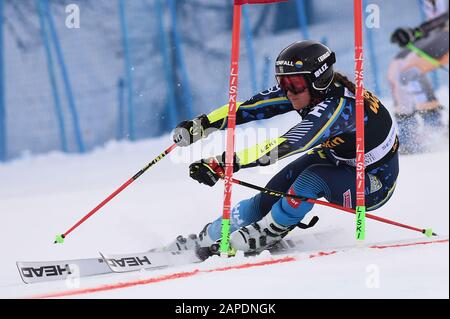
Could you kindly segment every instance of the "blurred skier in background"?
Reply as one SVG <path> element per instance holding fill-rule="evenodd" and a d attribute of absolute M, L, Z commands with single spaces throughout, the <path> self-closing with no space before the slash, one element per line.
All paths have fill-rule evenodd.
<path fill-rule="evenodd" d="M 301 118 L 298 124 L 278 138 L 269 140 L 234 154 L 234 172 L 251 167 L 268 165 L 292 155 L 303 153 L 274 176 L 265 187 L 270 189 L 315 199 L 323 197 L 332 203 L 354 208 L 356 204 L 355 168 L 356 164 L 356 144 L 355 85 L 343 75 L 332 69 L 336 60 L 335 53 L 323 44 L 313 41 L 300 41 L 290 45 L 279 54 L 275 66 L 278 85 L 256 95 L 238 106 L 236 124 L 242 124 L 257 120 L 265 119 L 295 110 Z M 231 247 L 250 253 L 257 253 L 275 246 L 293 229 L 300 224 L 304 217 L 314 207 L 311 203 L 290 198 L 281 198 L 260 193 L 253 197 L 242 201 L 233 208 L 231 214 Z M 377 209 L 388 201 L 394 190 L 399 170 L 398 157 L 398 139 L 395 126 L 389 112 L 371 92 L 364 91 L 365 124 L 366 204 L 369 210 Z M 210 134 L 212 130 L 224 129 L 227 124 L 228 104 L 206 115 L 201 115 L 192 120 L 181 122 L 174 131 L 174 141 L 180 146 L 187 146 Z M 187 249 L 198 247 L 208 247 L 221 238 L 221 217 L 205 226 L 199 235 L 181 236 L 165 248 L 168 250 Z M 189 168 L 190 177 L 209 186 L 215 185 L 224 171 L 225 153 L 218 156 L 200 160 L 191 164 Z"/>
<path fill-rule="evenodd" d="M 442 111 L 443 107 L 436 97 L 433 89 L 427 77 L 427 73 L 439 67 L 406 47 L 412 44 L 430 56 L 442 65 L 448 64 L 449 53 L 448 6 L 448 0 L 422 0 L 422 6 L 427 18 L 426 22 L 414 28 L 404 27 L 396 29 L 391 36 L 391 42 L 398 44 L 402 49 L 390 64 L 388 71 L 388 79 L 391 87 L 394 103 L 394 111 L 399 130 L 400 152 L 405 154 L 421 152 L 426 149 L 424 144 L 427 134 L 427 130 L 443 129 L 444 124 Z M 418 118 L 422 118 L 425 132 L 420 132 Z"/>

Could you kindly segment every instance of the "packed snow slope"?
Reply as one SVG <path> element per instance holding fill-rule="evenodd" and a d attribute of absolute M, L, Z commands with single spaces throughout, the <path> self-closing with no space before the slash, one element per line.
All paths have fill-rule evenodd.
<path fill-rule="evenodd" d="M 125 142 L 113 142 L 86 155 L 53 153 L 48 155 L 24 158 L 0 165 L 0 242 L 1 252 L 0 275 L 0 298 L 28 297 L 73 289 L 63 281 L 26 285 L 22 283 L 15 262 L 96 257 L 99 251 L 110 253 L 139 252 L 168 243 L 180 234 L 198 233 L 205 224 L 220 215 L 222 210 L 223 187 L 220 183 L 211 188 L 191 180 L 188 175 L 188 164 L 202 157 L 219 154 L 224 150 L 224 133 L 215 133 L 212 137 L 189 148 L 177 149 L 148 171 L 106 206 L 67 237 L 63 245 L 52 244 L 56 234 L 61 234 L 171 144 L 170 136 L 133 143 Z M 306 219 L 316 215 L 321 218 L 317 226 L 304 233 L 326 232 L 333 233 L 321 247 L 304 247 L 312 252 L 291 254 L 296 260 L 263 266 L 215 272 L 201 272 L 189 277 L 137 285 L 126 285 L 122 288 L 75 294 L 70 297 L 93 298 L 406 298 L 449 298 L 449 257 L 448 242 L 388 249 L 356 248 L 354 237 L 355 219 L 353 215 L 329 208 L 316 206 Z M 449 164 L 448 139 L 438 140 L 439 148 L 430 153 L 401 157 L 398 184 L 392 199 L 374 214 L 420 228 L 431 228 L 446 240 L 449 232 Z M 250 258 L 238 257 L 226 260 L 215 258 L 199 264 L 139 273 L 113 274 L 81 279 L 78 289 L 83 289 L 129 282 L 198 269 L 209 269 L 270 259 L 267 255 Z M 411 239 L 417 241 L 428 240 L 419 233 L 367 219 L 366 244 Z M 282 133 L 296 120 L 286 116 L 266 127 L 281 127 L 280 131 L 264 129 L 260 126 L 250 126 L 238 131 L 237 148 L 253 145 L 256 141 Z M 278 171 L 295 157 L 291 157 L 269 167 L 243 170 L 236 174 L 236 178 L 263 186 Z M 233 189 L 233 203 L 254 195 L 255 191 L 235 185 Z M 318 258 L 308 258 L 319 251 L 329 252 L 345 246 L 351 246 L 347 250 Z M 298 228 L 294 235 L 303 234 Z"/>

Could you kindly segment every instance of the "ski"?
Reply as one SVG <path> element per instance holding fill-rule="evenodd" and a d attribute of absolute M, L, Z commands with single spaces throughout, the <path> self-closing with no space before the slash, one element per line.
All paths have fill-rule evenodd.
<path fill-rule="evenodd" d="M 130 272 L 144 270 L 152 270 L 199 263 L 203 261 L 194 249 L 178 251 L 150 251 L 141 253 L 121 254 L 108 254 L 100 253 L 101 258 L 93 258 L 53 261 L 29 262 L 16 262 L 21 277 L 24 283 L 29 284 L 34 283 L 100 275 L 106 274 Z M 348 244 L 348 233 L 343 229 L 335 229 L 327 231 L 289 236 L 268 251 L 273 255 L 280 255 L 300 252 L 304 253 L 326 249 L 344 250 L 356 247 Z M 381 249 L 390 246 L 408 246 L 412 243 L 417 244 L 425 244 L 432 241 L 428 239 L 416 238 L 417 239 L 397 240 L 366 244 L 364 247 Z M 438 238 L 448 241 L 448 236 Z M 330 245 L 331 241 L 338 245 Z"/>
<path fill-rule="evenodd" d="M 117 255 L 100 253 L 112 272 L 118 273 L 166 268 L 171 267 L 199 263 L 215 254 L 211 252 L 206 252 L 211 248 L 205 247 L 199 250 L 191 249 L 175 251 L 168 251 L 157 248 L 152 249 L 148 252 L 131 254 L 119 254 Z M 337 239 L 344 238 L 347 234 L 344 229 L 333 229 L 331 230 L 307 234 L 303 233 L 295 235 L 283 240 L 269 250 L 271 254 L 276 255 L 294 252 L 326 248 L 329 244 L 331 239 Z M 253 256 L 251 254 L 246 256 Z"/>
<path fill-rule="evenodd" d="M 62 280 L 69 278 L 94 276 L 112 273 L 130 272 L 133 271 L 158 269 L 201 262 L 202 260 L 194 249 L 188 250 L 172 251 L 164 250 L 164 248 L 155 248 L 146 252 L 125 254 L 110 254 L 100 253 L 101 258 L 93 258 L 53 261 L 35 261 L 31 262 L 21 261 L 16 262 L 21 278 L 25 284 L 49 281 Z M 338 241 L 346 235 L 345 229 L 332 229 L 326 231 L 311 233 L 303 233 L 288 237 L 269 250 L 274 255 L 298 251 L 316 249 L 328 248 L 331 241 Z"/>
<path fill-rule="evenodd" d="M 19 273 L 22 280 L 25 284 L 61 280 L 65 280 L 69 278 L 76 278 L 93 276 L 113 273 L 134 271 L 144 269 L 149 270 L 194 263 L 202 261 L 196 255 L 195 250 L 187 250 L 183 251 L 162 251 L 156 252 L 152 251 L 140 253 L 122 254 L 117 255 L 100 253 L 100 258 L 92 258 L 54 261 L 20 261 L 16 262 Z"/>
<path fill-rule="evenodd" d="M 68 278 L 85 277 L 111 273 L 111 271 L 102 258 L 87 258 L 85 259 L 64 260 L 56 261 L 46 261 L 28 262 L 20 261 L 16 262 L 22 281 L 27 284 L 41 282 L 59 280 L 64 280 Z"/>

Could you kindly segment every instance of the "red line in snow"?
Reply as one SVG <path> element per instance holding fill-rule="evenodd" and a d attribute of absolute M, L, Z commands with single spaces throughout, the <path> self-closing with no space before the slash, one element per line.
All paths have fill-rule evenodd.
<path fill-rule="evenodd" d="M 323 252 L 322 251 L 318 252 L 319 253 L 309 255 L 309 259 L 331 255 L 338 253 L 338 251 Z"/>
<path fill-rule="evenodd" d="M 377 245 L 369 246 L 369 248 L 376 249 L 396 248 L 402 247 L 413 246 L 422 245 L 426 245 L 436 243 L 442 243 L 449 242 L 448 238 L 444 240 L 428 241 L 422 242 L 408 243 L 402 244 L 384 245 Z"/>
<path fill-rule="evenodd" d="M 207 270 L 201 271 L 208 273 L 213 272 L 226 271 L 236 269 L 241 269 L 250 268 L 258 266 L 262 266 L 280 263 L 290 262 L 296 260 L 296 258 L 292 257 L 283 257 L 285 258 L 277 259 L 273 259 L 259 262 L 255 263 L 248 263 L 244 264 L 225 267 Z"/>
<path fill-rule="evenodd" d="M 28 299 L 54 298 L 70 296 L 91 293 L 123 288 L 140 285 L 155 283 L 163 281 L 176 279 L 190 277 L 195 275 L 201 271 L 195 270 L 190 272 L 182 272 L 144 280 L 125 282 L 107 285 L 104 285 L 97 287 L 82 289 L 71 290 L 65 291 L 46 294 L 32 296 Z"/>
<path fill-rule="evenodd" d="M 296 261 L 298 260 L 296 257 L 288 257 L 273 259 L 252 263 L 248 263 L 205 270 L 196 269 L 189 272 L 182 272 L 141 280 L 125 282 L 100 286 L 91 288 L 79 289 L 43 294 L 26 297 L 24 299 L 33 299 L 54 298 L 63 297 L 86 294 L 111 290 L 155 283 L 171 280 L 190 277 L 203 273 L 208 273 L 250 268 Z M 368 246 L 368 248 L 375 249 L 379 249 L 396 248 L 412 246 L 425 245 L 439 243 L 449 243 L 448 238 L 443 240 L 427 241 L 401 244 L 383 245 L 376 245 Z M 307 259 L 310 259 L 332 255 L 336 254 L 343 251 L 332 250 L 327 252 L 321 251 L 309 255 Z"/>
<path fill-rule="evenodd" d="M 285 258 L 274 259 L 253 263 L 249 263 L 206 270 L 199 270 L 197 269 L 190 272 L 183 272 L 142 280 L 133 281 L 118 283 L 116 284 L 104 285 L 97 287 L 82 289 L 71 290 L 59 292 L 37 295 L 29 297 L 29 299 L 54 298 L 85 294 L 105 291 L 141 285 L 156 283 L 169 280 L 191 277 L 201 273 L 207 273 L 225 271 L 236 269 L 242 269 L 255 267 L 288 262 L 294 261 L 297 259 L 293 257 L 283 257 Z"/>

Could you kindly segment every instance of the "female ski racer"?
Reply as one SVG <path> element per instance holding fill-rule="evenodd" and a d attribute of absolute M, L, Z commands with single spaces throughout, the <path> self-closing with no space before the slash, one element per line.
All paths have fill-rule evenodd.
<path fill-rule="evenodd" d="M 234 153 L 234 172 L 250 167 L 270 165 L 276 161 L 298 153 L 304 153 L 281 170 L 269 181 L 266 188 L 314 199 L 323 198 L 332 203 L 354 208 L 356 203 L 355 168 L 356 121 L 355 112 L 355 85 L 340 73 L 334 71 L 335 55 L 327 46 L 315 41 L 300 41 L 290 45 L 279 53 L 275 66 L 278 85 L 251 98 L 238 106 L 236 125 L 268 118 L 288 112 L 295 112 L 300 115 L 298 124 L 279 137 Z M 313 207 L 311 203 L 290 198 L 281 198 L 260 193 L 253 197 L 242 201 L 233 208 L 231 214 L 231 234 L 230 241 L 232 248 L 249 253 L 257 253 L 272 247 L 300 222 Z M 398 139 L 395 126 L 389 113 L 380 101 L 368 90 L 364 92 L 365 153 L 365 193 L 368 210 L 377 209 L 388 201 L 394 190 L 399 170 L 398 155 Z M 224 129 L 227 125 L 228 104 L 207 115 L 201 115 L 192 120 L 181 122 L 174 131 L 174 141 L 180 146 L 187 146 L 209 134 L 212 129 Z M 205 226 L 199 235 L 180 236 L 166 249 L 171 250 L 209 246 L 221 238 L 221 216 Z M 189 168 L 190 177 L 201 183 L 211 186 L 215 185 L 224 169 L 224 154 L 192 163 Z"/>

